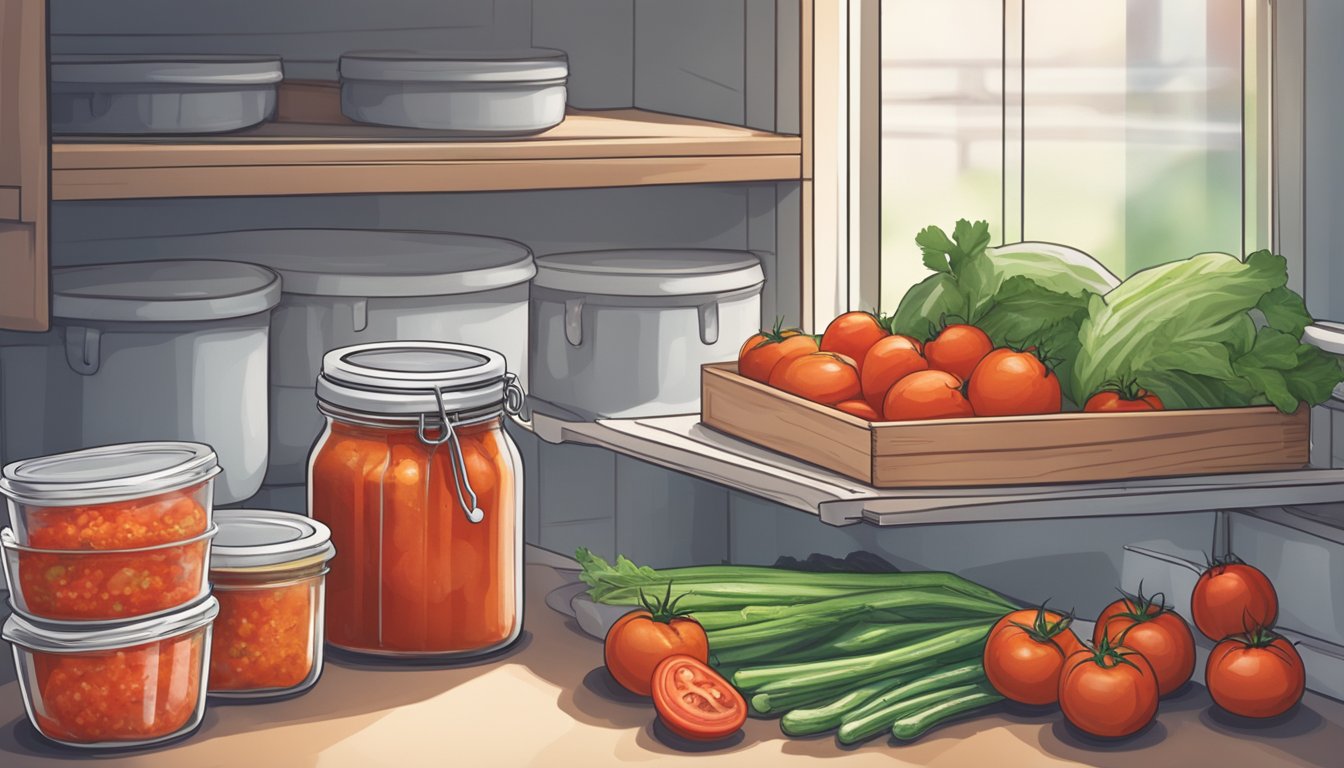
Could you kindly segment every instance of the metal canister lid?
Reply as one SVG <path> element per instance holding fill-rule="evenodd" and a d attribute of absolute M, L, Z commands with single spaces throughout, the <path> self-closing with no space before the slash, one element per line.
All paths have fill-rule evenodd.
<path fill-rule="evenodd" d="M 464 344 L 426 341 L 382 342 L 340 348 L 326 353 L 317 382 L 316 393 L 320 403 L 351 411 L 383 415 L 454 414 L 493 408 L 499 411 L 508 406 L 506 399 L 518 385 L 512 383 L 502 355 L 492 350 Z"/>
<path fill-rule="evenodd" d="M 562 81 L 568 77 L 568 58 L 564 51 L 543 48 L 439 51 L 389 50 L 349 51 L 340 57 L 339 69 L 342 79 L 405 82 L 515 82 L 536 83 Z"/>
<path fill-rule="evenodd" d="M 232 509 L 215 511 L 215 519 L 219 532 L 210 551 L 210 571 L 243 572 L 286 570 L 322 563 L 335 555 L 330 529 L 319 521 L 295 513 L 267 510 Z"/>
<path fill-rule="evenodd" d="M 201 628 L 212 622 L 219 612 L 219 602 L 212 596 L 207 596 L 199 601 L 177 611 L 140 621 L 73 628 L 70 624 L 50 625 L 15 613 L 8 618 L 0 634 L 7 642 L 35 651 L 53 653 L 75 653 L 121 649 L 176 637 Z"/>
<path fill-rule="evenodd" d="M 220 472 L 217 456 L 209 446 L 190 442 L 161 441 L 110 445 L 14 462 L 0 470 L 0 492 L 17 502 L 49 506 L 69 506 L 112 502 L 138 498 L 192 486 L 210 479 Z"/>

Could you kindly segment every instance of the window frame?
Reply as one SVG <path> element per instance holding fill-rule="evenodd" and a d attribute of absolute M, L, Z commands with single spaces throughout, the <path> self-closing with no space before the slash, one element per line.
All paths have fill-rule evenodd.
<path fill-rule="evenodd" d="M 881 263 L 881 147 L 881 0 L 803 0 L 803 90 L 803 181 L 804 229 L 802 326 L 818 333 L 829 319 L 847 310 L 870 310 L 880 307 Z M 1304 282 L 1304 258 L 1305 0 L 1243 0 L 1243 48 L 1252 54 L 1243 57 L 1243 125 L 1257 123 L 1257 146 L 1247 146 L 1243 133 L 1243 241 L 1247 251 L 1269 247 L 1289 260 L 1290 285 L 1301 292 Z M 1004 24 L 1021 24 L 1023 0 L 1004 0 Z M 1021 240 L 1021 231 L 1008 231 L 1006 240 Z M 1006 40 L 1013 35 L 1005 33 L 1005 56 L 1014 54 Z M 1005 168 L 1005 174 L 1023 170 Z"/>

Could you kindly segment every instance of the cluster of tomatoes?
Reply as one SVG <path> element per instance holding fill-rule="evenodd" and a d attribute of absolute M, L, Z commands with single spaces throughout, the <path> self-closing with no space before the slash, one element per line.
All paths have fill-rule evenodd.
<path fill-rule="evenodd" d="M 609 629 L 604 641 L 604 662 L 613 679 L 631 693 L 652 698 L 659 718 L 670 731 L 684 738 L 697 741 L 717 741 L 732 735 L 742 727 L 747 715 L 747 705 L 740 692 L 708 665 L 708 641 L 705 629 L 693 619 L 676 612 L 674 600 L 644 601 L 644 608 L 627 613 Z"/>
<path fill-rule="evenodd" d="M 1090 644 L 1083 644 L 1071 629 L 1072 617 L 1040 608 L 1012 612 L 998 621 L 987 639 L 983 660 L 987 679 L 1003 697 L 1025 704 L 1041 706 L 1058 703 L 1065 717 L 1080 730 L 1099 738 L 1120 738 L 1139 732 L 1155 719 L 1159 700 L 1177 691 L 1191 679 L 1196 663 L 1194 636 L 1185 620 L 1157 598 L 1140 593 L 1113 602 L 1101 612 Z M 1218 642 L 1206 664 L 1205 683 L 1216 705 L 1236 715 L 1252 718 L 1273 718 L 1290 710 L 1304 694 L 1305 674 L 1301 658 L 1291 643 L 1271 630 L 1277 614 L 1277 597 L 1267 577 L 1257 569 L 1238 561 L 1216 562 L 1200 575 L 1192 596 L 1192 616 L 1201 633 Z"/>
<path fill-rule="evenodd" d="M 871 421 L 897 421 L 1058 413 L 1063 408 L 1060 380 L 1037 349 L 996 348 L 984 330 L 969 324 L 948 324 L 925 342 L 889 331 L 884 320 L 868 312 L 848 312 L 834 319 L 819 338 L 779 327 L 753 335 L 741 347 L 738 360 L 739 374 L 792 394 Z M 1161 410 L 1161 400 L 1132 384 L 1100 391 L 1087 401 L 1085 411 Z"/>

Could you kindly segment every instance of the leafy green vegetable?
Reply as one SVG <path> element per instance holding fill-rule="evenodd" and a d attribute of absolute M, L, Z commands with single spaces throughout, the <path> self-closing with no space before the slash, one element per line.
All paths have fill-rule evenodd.
<path fill-rule="evenodd" d="M 1287 261 L 1268 251 L 1256 251 L 1243 261 L 1230 255 L 1210 253 L 1140 271 L 1104 297 L 1092 297 L 1079 332 L 1079 351 L 1067 394 L 1078 403 L 1111 381 L 1134 380 L 1160 397 L 1171 408 L 1232 407 L 1269 403 L 1290 413 L 1303 401 L 1313 405 L 1325 401 L 1344 376 L 1338 361 L 1314 347 L 1300 343 L 1301 333 L 1311 321 L 1300 296 L 1287 288 Z M 1257 327 L 1254 310 L 1265 320 Z"/>
<path fill-rule="evenodd" d="M 1056 373 L 1066 381 L 1078 347 L 1078 326 L 1087 315 L 1089 297 L 1109 290 L 1119 282 L 1098 263 L 1079 251 L 1048 243 L 1018 243 L 989 249 L 990 235 L 987 223 L 959 220 L 950 238 L 938 226 L 927 227 L 916 236 L 926 266 L 935 273 L 908 291 L 890 322 L 892 331 L 924 339 L 936 323 L 959 321 L 980 326 L 997 346 L 1035 346 L 1061 362 Z"/>

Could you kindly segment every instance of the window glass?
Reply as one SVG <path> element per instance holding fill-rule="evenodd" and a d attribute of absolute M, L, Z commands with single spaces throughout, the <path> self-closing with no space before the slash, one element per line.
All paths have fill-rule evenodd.
<path fill-rule="evenodd" d="M 902 1 L 882 3 L 882 304 L 892 310 L 906 289 L 925 276 L 912 237 L 922 227 L 934 223 L 947 228 L 960 217 L 989 219 L 996 243 L 1006 237 L 1064 243 L 1090 253 L 1119 276 L 1203 251 L 1243 252 L 1242 3 L 1238 0 L 960 0 L 953 2 Z"/>

